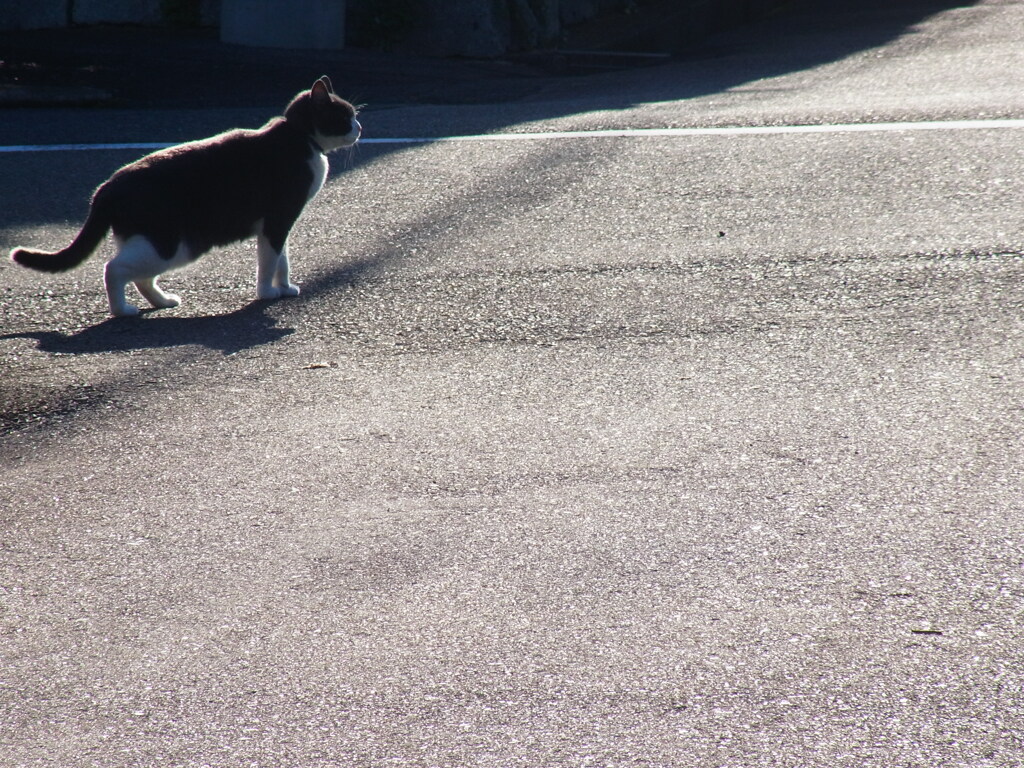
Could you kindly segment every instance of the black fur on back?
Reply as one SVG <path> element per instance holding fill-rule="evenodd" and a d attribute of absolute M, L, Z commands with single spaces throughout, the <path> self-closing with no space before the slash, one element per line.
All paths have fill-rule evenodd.
<path fill-rule="evenodd" d="M 122 168 L 97 190 L 93 204 L 104 209 L 114 234 L 125 239 L 137 234 L 147 237 L 162 257 L 170 260 L 182 240 L 197 257 L 211 248 L 253 236 L 261 219 L 264 233 L 278 249 L 304 206 L 313 179 L 309 161 L 315 151 L 308 136 L 295 129 L 284 118 L 277 118 L 258 130 L 235 130 L 212 138 L 163 150 Z"/>

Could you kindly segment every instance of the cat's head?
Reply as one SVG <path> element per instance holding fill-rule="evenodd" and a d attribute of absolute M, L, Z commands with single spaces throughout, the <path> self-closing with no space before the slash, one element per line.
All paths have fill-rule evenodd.
<path fill-rule="evenodd" d="M 309 91 L 303 91 L 294 98 L 285 111 L 284 116 L 291 123 L 309 135 L 310 139 L 325 152 L 354 145 L 358 141 L 362 128 L 356 117 L 356 109 L 348 102 L 335 95 L 329 78 L 325 76 L 315 82 Z"/>

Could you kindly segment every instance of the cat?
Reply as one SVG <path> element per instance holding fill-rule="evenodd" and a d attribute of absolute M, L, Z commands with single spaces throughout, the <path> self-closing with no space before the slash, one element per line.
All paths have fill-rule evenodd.
<path fill-rule="evenodd" d="M 137 316 L 139 309 L 126 301 L 125 290 L 130 281 L 155 309 L 179 306 L 179 297 L 162 291 L 156 281 L 163 272 L 187 265 L 212 248 L 255 236 L 257 240 L 257 299 L 269 299 L 299 295 L 299 287 L 291 282 L 287 238 L 305 205 L 321 189 L 328 172 L 327 152 L 354 146 L 363 130 L 350 103 L 334 95 L 330 80 L 324 76 L 292 100 L 281 117 L 274 118 L 258 130 L 233 130 L 213 137 L 160 150 L 121 168 L 95 191 L 85 224 L 70 245 L 54 253 L 17 248 L 10 253 L 14 262 L 42 272 L 66 271 L 85 261 L 112 229 L 118 252 L 105 266 L 104 280 L 111 313 L 116 316 Z"/>

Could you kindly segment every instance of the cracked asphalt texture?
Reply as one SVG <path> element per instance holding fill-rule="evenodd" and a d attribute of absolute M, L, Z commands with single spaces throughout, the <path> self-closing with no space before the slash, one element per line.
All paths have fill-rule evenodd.
<path fill-rule="evenodd" d="M 132 320 L 106 320 L 98 256 L 75 272 L 51 277 L 0 264 L 0 395 L 3 399 L 0 493 L 0 764 L 7 766 L 1020 766 L 1024 757 L 1024 130 L 969 131 L 365 145 L 333 160 L 333 176 L 291 235 L 299 299 L 253 303 L 254 246 L 228 247 L 163 280 L 184 304 Z M 450 94 L 367 105 L 365 137 L 610 128 L 1024 117 L 1024 2 L 844 3 L 805 8 L 714 39 L 703 54 L 660 66 L 570 79 L 477 70 Z M 90 190 L 138 152 L 1 154 L 0 248 L 63 245 L 79 228 Z M 196 107 L 118 104 L 99 109 L 10 109 L 0 123 L 0 142 L 175 141 L 270 118 L 289 96 L 268 87 L 266 102 Z M 483 98 L 512 77 L 517 98 Z M 329 71 L 340 92 L 361 87 Z"/>

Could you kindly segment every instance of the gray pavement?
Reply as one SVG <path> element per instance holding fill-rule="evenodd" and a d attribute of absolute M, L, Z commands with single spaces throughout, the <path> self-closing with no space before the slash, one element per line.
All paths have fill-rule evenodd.
<path fill-rule="evenodd" d="M 592 138 L 365 146 L 336 170 L 292 235 L 299 299 L 253 304 L 254 248 L 232 246 L 165 280 L 184 304 L 131 321 L 105 320 L 98 257 L 66 276 L 47 277 L 0 264 L 0 391 L 7 406 L 0 448 L 0 766 L 1019 766 L 1024 760 L 1024 494 L 1021 481 L 1024 374 L 1024 130 L 997 129 L 791 135 Z M 1024 117 L 1023 2 L 994 1 L 944 9 L 930 3 L 902 28 L 887 4 L 853 6 L 839 18 L 804 14 L 719 38 L 716 57 L 584 79 L 541 78 L 517 100 L 397 105 L 364 114 L 367 137 L 595 129 Z M 129 151 L 1 155 L 0 247 L 59 244 L 76 231 L 89 189 L 133 155 Z M 160 140 L 260 118 L 256 104 L 194 110 L 135 108 L 10 112 L 0 131 L 13 144 L 44 116 L 52 141 Z"/>

